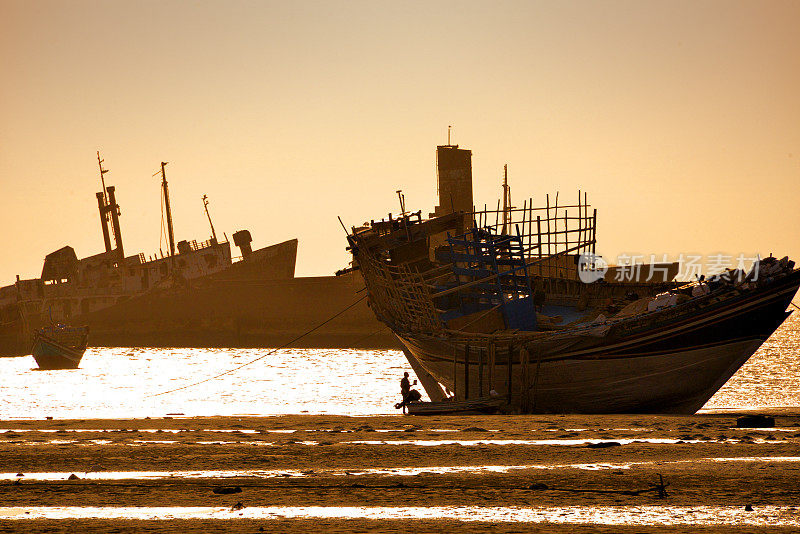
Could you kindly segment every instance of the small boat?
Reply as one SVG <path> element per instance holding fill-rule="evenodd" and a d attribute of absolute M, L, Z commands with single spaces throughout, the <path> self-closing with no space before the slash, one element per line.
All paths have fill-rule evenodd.
<path fill-rule="evenodd" d="M 407 404 L 408 411 L 409 415 L 415 415 L 419 416 L 428 415 L 468 415 L 491 414 L 497 413 L 502 407 L 506 405 L 506 399 L 499 397 L 489 397 L 469 400 L 458 400 L 452 399 L 436 402 L 414 402 Z"/>
<path fill-rule="evenodd" d="M 44 370 L 77 369 L 88 344 L 88 326 L 72 327 L 61 324 L 55 324 L 35 330 L 32 354 L 40 369 Z"/>

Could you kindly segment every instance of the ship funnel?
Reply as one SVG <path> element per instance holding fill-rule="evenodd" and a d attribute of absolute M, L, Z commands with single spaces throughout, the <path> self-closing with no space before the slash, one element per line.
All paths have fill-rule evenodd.
<path fill-rule="evenodd" d="M 247 230 L 241 230 L 236 232 L 232 235 L 233 239 L 235 245 L 240 248 L 242 257 L 244 259 L 248 258 L 252 253 L 252 249 L 250 244 L 252 241 L 251 233 Z"/>
<path fill-rule="evenodd" d="M 457 145 L 449 145 L 437 146 L 437 169 L 438 197 L 439 201 L 432 216 L 440 216 L 460 211 L 468 213 L 473 211 L 473 202 L 471 150 L 459 149 Z"/>
<path fill-rule="evenodd" d="M 105 201 L 105 196 L 103 192 L 97 192 L 96 195 L 98 202 L 98 206 L 105 248 L 107 253 L 112 250 L 109 231 L 107 213 L 107 209 Z"/>

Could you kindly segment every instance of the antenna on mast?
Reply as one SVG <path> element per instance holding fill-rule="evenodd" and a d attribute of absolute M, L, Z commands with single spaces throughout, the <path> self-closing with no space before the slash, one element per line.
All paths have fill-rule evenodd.
<path fill-rule="evenodd" d="M 448 132 L 447 145 L 450 146 L 451 144 L 451 130 L 452 126 L 450 125 L 448 125 Z"/>
<path fill-rule="evenodd" d="M 101 159 L 98 149 L 97 154 L 97 158 L 100 171 L 101 182 L 104 202 L 107 206 L 108 200 L 104 178 L 104 174 L 108 172 L 108 169 L 103 169 L 103 165 L 104 159 Z"/>
<path fill-rule="evenodd" d="M 161 170 L 153 175 L 154 176 L 161 174 L 162 178 L 162 188 L 167 221 L 167 226 L 170 249 L 169 249 L 172 266 L 174 270 L 174 261 L 175 249 L 174 236 L 169 196 L 168 185 L 165 173 L 165 167 L 169 162 L 161 162 Z"/>
<path fill-rule="evenodd" d="M 207 216 L 211 229 L 212 233 L 212 237 L 215 243 L 217 239 L 215 231 L 208 209 L 208 204 L 209 204 L 207 195 L 204 194 L 202 198 L 203 203 L 205 212 Z"/>

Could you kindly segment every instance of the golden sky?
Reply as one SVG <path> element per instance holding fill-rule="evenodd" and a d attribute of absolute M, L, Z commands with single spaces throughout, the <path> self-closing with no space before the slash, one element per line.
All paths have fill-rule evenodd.
<path fill-rule="evenodd" d="M 294 237 L 300 239 L 297 275 L 329 274 L 349 261 L 337 214 L 350 226 L 398 210 L 395 189 L 403 188 L 409 208 L 427 213 L 436 204 L 435 145 L 445 143 L 447 126 L 453 124 L 453 141 L 473 150 L 476 203 L 496 203 L 504 163 L 508 163 L 514 201 L 557 191 L 571 200 L 581 187 L 598 209 L 598 252 L 613 259 L 618 253 L 762 253 L 800 257 L 800 1 L 402 2 L 0 1 L 0 225 L 4 230 L 0 285 L 40 274 L 44 255 L 69 243 L 81 258 L 103 250 L 95 193 L 99 188 L 95 150 L 105 157 L 108 184 L 116 185 L 126 252 L 153 254 L 159 247 L 159 163 L 166 160 L 177 239 L 206 239 L 210 234 L 200 198 L 207 193 L 218 234 L 250 228 L 256 248 Z"/>

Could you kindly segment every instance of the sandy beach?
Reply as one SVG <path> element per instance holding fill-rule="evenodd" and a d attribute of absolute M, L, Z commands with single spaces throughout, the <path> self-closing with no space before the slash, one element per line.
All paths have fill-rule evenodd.
<path fill-rule="evenodd" d="M 736 414 L 708 414 L 692 416 L 537 416 L 375 417 L 308 416 L 50 420 L 9 420 L 0 422 L 0 443 L 2 502 L 0 532 L 53 532 L 127 530 L 242 532 L 274 531 L 428 531 L 457 529 L 461 532 L 502 531 L 681 532 L 698 517 L 691 531 L 796 531 L 800 516 L 800 413 L 777 412 L 775 429 L 737 429 Z M 723 510 L 723 525 L 702 518 L 718 509 Z M 663 479 L 667 494 L 660 497 L 657 485 Z M 87 506 L 101 511 L 87 516 Z"/>

